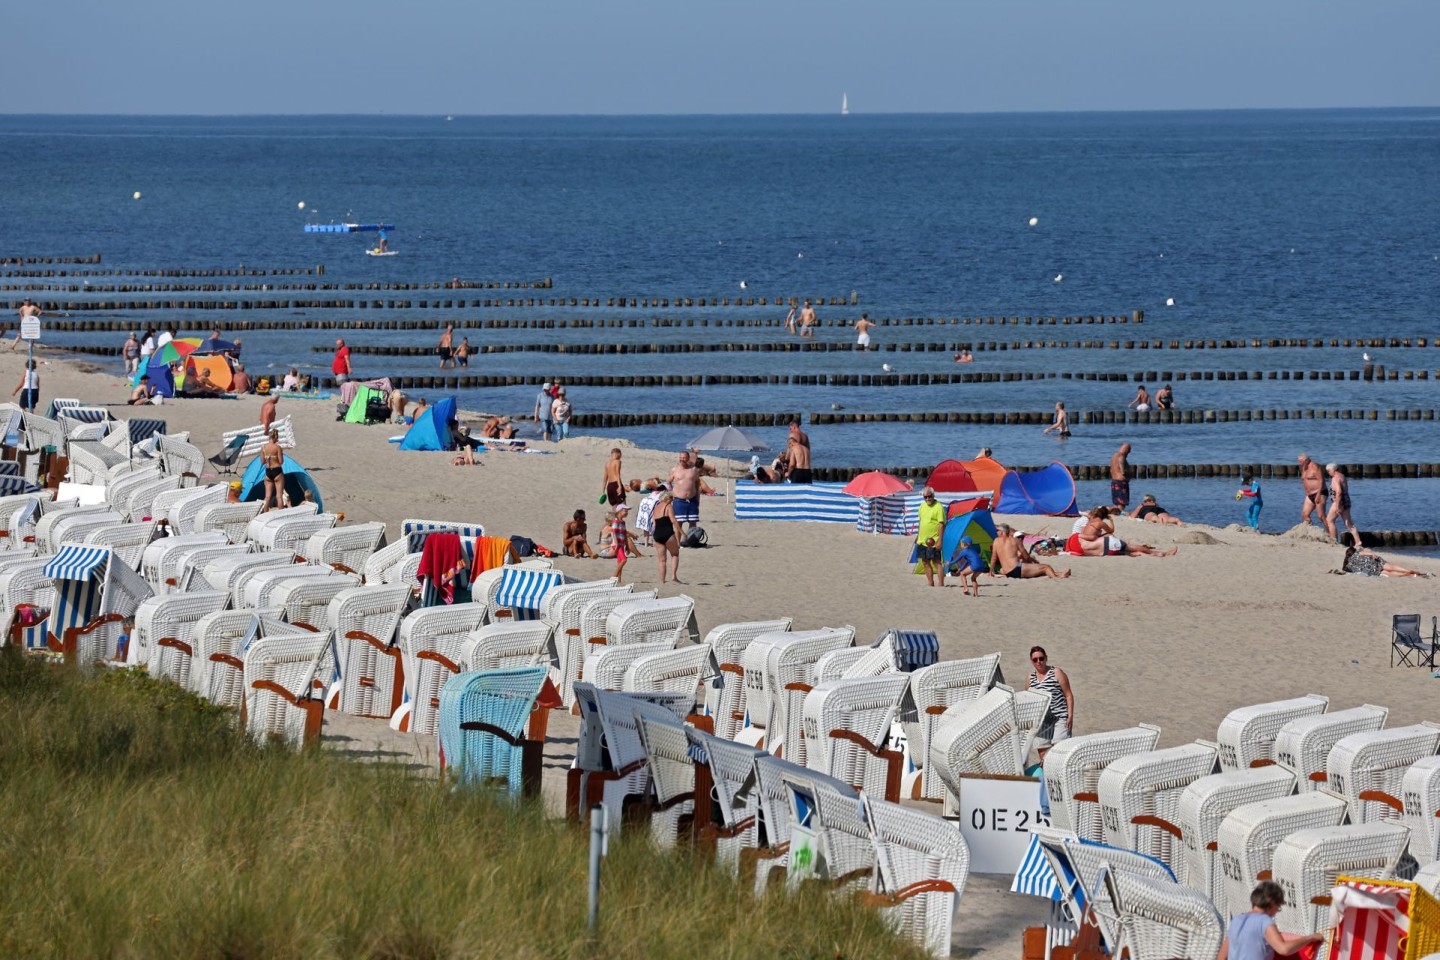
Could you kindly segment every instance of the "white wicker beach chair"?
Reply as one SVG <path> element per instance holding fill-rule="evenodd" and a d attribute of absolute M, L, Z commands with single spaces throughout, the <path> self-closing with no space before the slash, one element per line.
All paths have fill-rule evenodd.
<path fill-rule="evenodd" d="M 116 660 L 125 621 L 132 617 L 141 603 L 152 594 L 150 588 L 128 565 L 114 559 L 110 548 L 80 544 L 64 544 L 45 565 L 44 574 L 54 580 L 54 601 L 44 624 L 50 646 L 64 652 L 68 660 L 83 667 Z"/>
<path fill-rule="evenodd" d="M 184 533 L 193 528 L 193 517 L 204 506 L 224 502 L 228 492 L 227 486 L 219 483 L 202 486 L 179 487 L 159 493 L 152 501 L 149 512 L 152 518 L 158 522 L 164 522 L 175 534 Z M 183 524 L 179 521 L 183 512 L 190 524 Z"/>
<path fill-rule="evenodd" d="M 1113 731 L 1075 736 L 1054 744 L 1044 760 L 1044 781 L 1050 803 L 1052 823 L 1059 829 L 1071 831 L 1083 839 L 1098 841 L 1103 837 L 1103 826 L 1098 801 L 1098 782 L 1106 766 L 1123 756 L 1154 750 L 1160 731 L 1157 726 L 1141 724 L 1135 727 Z"/>
<path fill-rule="evenodd" d="M 853 645 L 854 627 L 847 625 L 842 627 L 803 631 L 762 634 L 754 639 L 742 654 L 748 711 L 747 728 L 736 737 L 778 755 L 787 748 L 787 743 L 797 744 L 787 758 L 803 766 L 803 739 L 800 733 L 803 713 L 803 698 L 814 685 L 814 665 L 825 653 Z"/>
<path fill-rule="evenodd" d="M 754 793 L 759 811 L 759 845 L 753 849 L 742 851 L 740 860 L 743 877 L 747 868 L 753 869 L 756 896 L 763 895 L 776 875 L 777 870 L 787 873 L 791 857 L 792 816 L 790 795 L 785 782 L 786 775 L 814 775 L 807 768 L 763 752 L 754 757 L 755 784 Z"/>
<path fill-rule="evenodd" d="M 338 514 L 318 513 L 310 516 L 285 518 L 265 525 L 251 541 L 256 549 L 271 550 L 286 550 L 298 553 L 302 553 L 306 543 L 311 536 L 319 532 L 333 528 L 338 521 Z"/>
<path fill-rule="evenodd" d="M 69 479 L 73 483 L 105 486 L 108 481 L 110 468 L 121 462 L 128 462 L 128 458 L 121 455 L 99 442 L 85 442 L 73 441 L 69 444 L 68 453 L 70 462 Z"/>
<path fill-rule="evenodd" d="M 190 686 L 194 692 L 221 706 L 239 709 L 243 698 L 243 653 L 250 643 L 259 636 L 260 620 L 253 610 L 226 610 L 207 615 L 195 623 L 192 632 L 192 663 L 190 673 Z"/>
<path fill-rule="evenodd" d="M 161 434 L 156 437 L 156 450 L 165 474 L 181 478 L 182 486 L 196 486 L 205 466 L 205 457 L 198 447 L 172 436 Z"/>
<path fill-rule="evenodd" d="M 1276 921 L 1289 933 L 1317 933 L 1329 928 L 1330 894 L 1337 876 L 1342 874 L 1375 879 L 1394 878 L 1396 868 L 1410 840 L 1410 828 L 1398 823 L 1373 823 L 1305 829 L 1292 833 L 1281 840 L 1273 852 L 1272 878 L 1285 892 L 1285 904 Z"/>
<path fill-rule="evenodd" d="M 609 613 L 605 623 L 605 635 L 610 646 L 663 643 L 675 647 L 688 636 L 692 641 L 698 641 L 698 631 L 694 618 L 694 600 L 682 594 L 675 597 L 633 600 L 618 606 Z"/>
<path fill-rule="evenodd" d="M 403 538 L 378 549 L 365 558 L 361 570 L 365 584 L 376 584 L 384 582 L 384 576 L 387 571 L 405 557 L 408 552 L 406 540 Z"/>
<path fill-rule="evenodd" d="M 1297 775 L 1298 789 L 1303 792 L 1323 786 L 1326 781 L 1326 760 L 1332 747 L 1347 735 L 1383 729 L 1388 716 L 1388 707 L 1367 705 L 1294 720 L 1282 727 L 1276 738 L 1273 752 L 1275 761 Z"/>
<path fill-rule="evenodd" d="M 1405 771 L 1415 762 L 1435 755 L 1440 749 L 1440 726 L 1427 721 L 1416 725 L 1351 734 L 1336 743 L 1325 760 L 1328 788 L 1350 801 L 1350 822 L 1359 824 L 1388 819 L 1399 820 L 1405 815 L 1400 798 Z"/>
<path fill-rule="evenodd" d="M 688 725 L 683 729 L 690 744 L 691 756 L 708 770 L 713 802 L 706 804 L 707 797 L 703 790 L 700 799 L 703 807 L 708 807 L 708 817 L 703 809 L 696 812 L 696 840 L 703 844 L 714 844 L 717 861 L 733 872 L 739 871 L 740 850 L 756 848 L 759 840 L 759 807 L 754 764 L 756 756 L 769 756 L 759 749 L 716 736 Z"/>
<path fill-rule="evenodd" d="M 1216 771 L 1217 753 L 1214 744 L 1198 743 L 1124 756 L 1111 762 L 1100 775 L 1097 789 L 1106 843 L 1145 853 L 1161 860 L 1180 876 L 1184 858 L 1177 812 L 1180 796 L 1189 784 Z"/>
<path fill-rule="evenodd" d="M 614 577 L 599 580 L 563 582 L 553 586 L 546 592 L 539 604 L 539 617 L 559 630 L 577 626 L 575 619 L 581 596 L 598 593 L 619 587 L 618 581 Z"/>
<path fill-rule="evenodd" d="M 410 598 L 410 589 L 402 584 L 352 587 L 335 596 L 327 607 L 326 626 L 334 635 L 339 658 L 340 680 L 337 688 L 326 697 L 343 712 L 352 715 L 389 719 L 401 703 L 404 691 L 403 652 L 391 642 Z"/>
<path fill-rule="evenodd" d="M 1221 767 L 1225 770 L 1242 769 L 1255 765 L 1257 761 L 1271 761 L 1274 741 L 1281 728 L 1292 720 L 1324 714 L 1328 707 L 1329 697 L 1312 694 L 1294 699 L 1258 704 L 1233 710 L 1222 720 L 1217 735 Z"/>
<path fill-rule="evenodd" d="M 302 554 L 309 563 L 331 566 L 343 572 L 359 574 L 363 569 L 366 560 L 383 544 L 385 536 L 385 523 L 371 522 L 324 529 L 312 534 L 305 543 Z"/>
<path fill-rule="evenodd" d="M 999 653 L 974 658 L 943 661 L 915 670 L 901 706 L 899 718 L 905 734 L 905 750 L 912 773 L 907 775 L 910 789 L 901 788 L 905 794 L 913 799 L 944 800 L 945 786 L 935 774 L 926 772 L 930 742 L 939 719 L 951 706 L 976 699 L 1002 680 Z"/>
<path fill-rule="evenodd" d="M 258 516 L 263 503 L 257 500 L 241 503 L 231 503 L 227 502 L 207 504 L 199 509 L 190 525 L 191 532 L 198 533 L 217 531 L 223 533 L 231 543 L 242 543 L 246 541 L 246 534 L 250 523 Z"/>
<path fill-rule="evenodd" d="M 674 648 L 664 643 L 649 644 L 633 644 L 625 646 L 600 646 L 584 663 L 582 674 L 586 681 L 593 684 L 601 690 L 620 691 L 627 671 L 633 663 L 642 657 L 655 653 L 672 652 Z"/>
<path fill-rule="evenodd" d="M 144 551 L 154 537 L 155 525 L 150 522 L 137 522 L 109 526 L 92 531 L 85 539 L 87 543 L 110 548 L 115 559 L 125 564 L 138 573 L 140 568 Z"/>
<path fill-rule="evenodd" d="M 128 488 L 116 498 L 122 502 L 116 507 L 132 521 L 152 520 L 155 501 L 160 495 L 180 489 L 180 477 L 165 475 L 157 475 L 144 482 Z"/>
<path fill-rule="evenodd" d="M 706 634 L 704 642 L 710 646 L 719 668 L 718 674 L 708 686 L 705 695 L 705 712 L 714 719 L 715 735 L 732 740 L 744 726 L 746 709 L 746 689 L 744 681 L 744 668 L 741 662 L 744 651 L 755 638 L 763 634 L 788 632 L 792 624 L 791 617 L 772 620 L 740 622 L 720 624 Z"/>
<path fill-rule="evenodd" d="M 464 785 L 505 779 L 512 797 L 540 795 L 544 739 L 527 730 L 548 681 L 546 668 L 537 666 L 464 672 L 450 679 L 441 690 L 438 729 L 439 755 L 443 774 Z"/>
<path fill-rule="evenodd" d="M 535 665 L 542 662 L 550 635 L 550 628 L 540 620 L 486 624 L 471 632 L 462 644 L 459 664 L 464 671 L 479 671 Z"/>
<path fill-rule="evenodd" d="M 58 519 L 50 531 L 50 543 L 56 545 L 67 542 L 84 542 L 94 533 L 122 526 L 124 521 L 120 514 L 113 511 L 78 515 L 67 515 Z"/>
<path fill-rule="evenodd" d="M 42 514 L 35 524 L 33 536 L 36 550 L 41 553 L 54 553 L 62 541 L 51 536 L 57 525 L 63 527 L 76 518 L 87 516 L 99 516 L 116 517 L 107 505 L 56 507 L 47 511 L 42 501 Z"/>
<path fill-rule="evenodd" d="M 1024 691 L 1017 692 L 1002 684 L 998 684 L 977 698 L 956 703 L 939 716 L 930 740 L 930 754 L 926 765 L 947 792 L 947 807 L 953 808 L 961 790 L 964 777 L 974 775 L 1018 776 L 1024 773 L 1028 749 L 1028 738 L 1016 716 L 1016 699 L 1037 698 L 1048 703 L 1045 695 Z"/>
<path fill-rule="evenodd" d="M 292 564 L 288 566 L 278 566 L 251 568 L 237 578 L 238 586 L 235 592 L 237 600 L 235 607 L 263 608 L 280 605 L 271 598 L 279 584 L 303 581 L 328 580 L 332 578 L 355 579 L 326 567 L 321 567 L 304 564 Z M 236 546 L 228 549 L 237 550 L 243 548 Z"/>
<path fill-rule="evenodd" d="M 1120 904 L 1115 902 L 1105 882 L 1105 875 L 1122 873 L 1162 883 L 1174 882 L 1173 873 L 1161 862 L 1134 851 L 1099 843 L 1084 842 L 1071 832 L 1038 826 L 1032 830 L 1053 872 L 1070 917 L 1087 917 L 1094 922 L 1106 944 L 1115 945 L 1120 938 L 1122 926 Z"/>
<path fill-rule="evenodd" d="M 853 646 L 827 652 L 815 662 L 813 686 L 817 686 L 831 680 L 888 673 L 894 673 L 893 664 L 885 654 L 869 647 Z"/>
<path fill-rule="evenodd" d="M 388 569 L 384 574 L 383 583 L 388 584 L 403 584 L 411 590 L 413 595 L 418 597 L 421 587 L 418 572 L 420 563 L 423 558 L 423 554 L 407 554 L 401 561 Z M 472 599 L 478 599 L 475 595 L 472 590 Z"/>
<path fill-rule="evenodd" d="M 430 736 L 436 732 L 439 714 L 441 689 L 449 679 L 462 672 L 459 662 L 463 645 L 471 633 L 483 624 L 486 614 L 486 605 L 472 602 L 425 608 L 413 612 L 400 622 L 398 644 L 404 655 L 404 678 L 407 701 L 392 715 L 391 724 L 395 729 Z"/>
<path fill-rule="evenodd" d="M 45 619 L 35 620 L 54 606 L 54 582 L 44 571 L 52 555 L 7 561 L 0 571 L 0 614 L 3 618 L 1 634 L 6 644 L 25 649 L 37 649 L 47 646 L 47 628 Z M 21 618 L 22 607 L 29 616 Z"/>
<path fill-rule="evenodd" d="M 1217 836 L 1218 860 L 1228 908 L 1239 911 L 1248 901 L 1251 892 L 1263 872 L 1271 870 L 1274 850 L 1286 836 L 1304 829 L 1339 826 L 1345 819 L 1347 803 L 1344 799 L 1326 790 L 1316 790 L 1278 799 L 1245 804 L 1232 810 L 1221 823 Z"/>
<path fill-rule="evenodd" d="M 892 673 L 881 676 L 830 680 L 820 683 L 804 698 L 802 709 L 802 728 L 807 766 L 877 798 L 898 802 L 903 761 L 901 752 L 887 749 L 891 725 L 910 680 L 909 674 Z"/>
<path fill-rule="evenodd" d="M 274 585 L 269 592 L 265 605 L 281 609 L 286 621 L 296 626 L 317 631 L 325 628 L 329 604 L 338 594 L 359 584 L 359 578 L 352 574 L 341 574 L 337 572 L 333 576 L 316 578 L 287 578 Z"/>
<path fill-rule="evenodd" d="M 49 493 L 23 493 L 0 497 L 0 544 L 10 549 L 27 548 L 24 540 L 25 532 L 21 529 L 28 525 L 33 533 L 33 524 L 40 514 L 40 502 L 43 497 L 48 497 Z"/>
<path fill-rule="evenodd" d="M 644 712 L 637 717 L 638 730 L 649 770 L 655 805 L 650 821 L 651 839 L 661 849 L 673 849 L 680 839 L 680 825 L 685 817 L 695 815 L 696 763 L 690 755 L 690 743 L 684 723 L 665 710 L 663 717 L 657 712 Z"/>
<path fill-rule="evenodd" d="M 1406 822 L 1412 830 L 1410 853 L 1422 867 L 1440 860 L 1440 755 L 1419 759 L 1406 770 L 1402 778 L 1401 797 Z"/>
<path fill-rule="evenodd" d="M 1283 798 L 1294 793 L 1296 780 L 1291 772 L 1276 764 L 1258 768 L 1230 771 L 1199 778 L 1185 787 L 1177 801 L 1175 819 L 1185 848 L 1184 869 L 1175 871 L 1187 885 L 1210 898 L 1223 915 L 1242 911 L 1244 904 L 1236 904 L 1233 912 L 1226 901 L 1222 874 L 1217 865 L 1218 836 L 1220 824 L 1231 811 L 1244 804 Z"/>
<path fill-rule="evenodd" d="M 596 805 L 602 806 L 610 830 L 619 831 L 624 800 L 631 796 L 643 796 L 649 788 L 649 770 L 639 731 L 639 717 L 649 715 L 663 720 L 668 716 L 682 720 L 693 709 L 694 697 L 681 694 L 631 694 L 603 691 L 586 682 L 576 684 L 577 701 L 581 709 L 581 728 L 576 757 L 567 786 L 567 814 L 573 818 Z"/>
<path fill-rule="evenodd" d="M 937 959 L 950 957 L 953 917 L 967 882 L 970 868 L 970 851 L 956 824 L 923 811 L 880 800 L 865 793 L 862 802 L 876 861 L 875 891 L 864 901 L 880 908 L 890 923 Z"/>
<path fill-rule="evenodd" d="M 213 589 L 225 590 L 230 593 L 232 606 L 243 607 L 244 603 L 238 603 L 234 588 L 239 579 L 249 571 L 259 569 L 294 566 L 294 556 L 287 553 L 246 553 L 236 552 L 222 555 L 209 560 L 201 571 L 204 580 Z"/>
<path fill-rule="evenodd" d="M 268 433 L 261 425 L 257 424 L 249 427 L 227 431 L 222 434 L 221 441 L 222 447 L 238 436 L 246 436 L 246 441 L 240 450 L 239 459 L 257 456 L 261 448 L 268 442 Z M 271 426 L 279 435 L 279 445 L 284 449 L 294 449 L 296 442 L 292 416 L 287 415 L 272 422 Z"/>
<path fill-rule="evenodd" d="M 591 583 L 565 584 L 552 588 L 543 605 L 541 620 L 550 627 L 551 657 L 555 666 L 555 679 L 563 701 L 567 707 L 574 704 L 573 683 L 581 678 L 584 661 L 606 642 L 602 620 L 598 631 L 592 626 L 587 630 L 582 627 L 582 611 L 593 601 L 608 597 L 613 601 L 603 606 L 605 615 L 621 602 L 634 596 L 631 585 L 616 586 L 612 580 Z"/>
<path fill-rule="evenodd" d="M 113 509 L 130 517 L 129 500 L 135 490 L 162 477 L 158 464 L 148 463 L 135 464 L 132 469 L 109 481 L 106 486 L 106 499 Z"/>
<path fill-rule="evenodd" d="M 790 819 L 790 863 L 786 881 L 792 888 L 808 880 L 817 880 L 842 891 L 861 892 L 872 887 L 875 864 L 875 847 L 871 839 L 860 795 L 848 785 L 811 769 L 787 769 L 781 774 L 787 796 Z"/>
<path fill-rule="evenodd" d="M 1215 960 L 1225 936 L 1224 922 L 1214 906 L 1201 894 L 1173 881 L 1152 879 L 1124 870 L 1107 870 L 1102 875 L 1106 898 L 1119 918 L 1119 934 L 1111 949 L 1114 957 L 1127 956 L 1134 960 L 1164 960 L 1181 957 L 1191 960 Z"/>
<path fill-rule="evenodd" d="M 621 689 L 627 692 L 673 692 L 694 694 L 702 678 L 712 665 L 711 652 L 707 645 L 700 644 L 669 650 L 660 650 L 645 653 L 633 660 L 622 676 Z M 642 645 L 638 648 L 663 645 Z"/>
<path fill-rule="evenodd" d="M 202 544 L 208 546 L 223 545 L 229 542 L 222 534 L 211 532 L 168 537 L 152 541 L 143 552 L 140 572 L 144 578 L 154 586 L 162 586 L 161 567 L 172 552 L 190 546 Z"/>
<path fill-rule="evenodd" d="M 323 717 L 324 701 L 314 696 L 314 680 L 330 645 L 330 633 L 298 633 L 264 636 L 252 642 L 243 654 L 246 731 L 258 740 L 276 739 L 296 747 L 318 743 Z"/>
<path fill-rule="evenodd" d="M 267 527 L 301 517 L 310 517 L 319 513 L 318 505 L 310 500 L 294 506 L 272 510 L 257 515 L 251 520 L 246 529 L 245 540 L 259 541 Z M 264 542 L 270 542 L 268 535 Z"/>
<path fill-rule="evenodd" d="M 157 679 L 166 678 L 183 687 L 189 687 L 194 655 L 193 639 L 195 625 L 202 617 L 224 610 L 229 597 L 221 591 L 197 591 L 149 597 L 138 606 L 134 617 L 135 623 L 130 642 L 139 655 L 134 662 L 147 664 L 149 674 Z"/>
<path fill-rule="evenodd" d="M 156 593 L 182 592 L 186 589 L 206 589 L 209 585 L 202 582 L 204 577 L 189 576 L 190 571 L 199 570 L 212 560 L 222 556 L 248 554 L 249 545 L 234 545 L 223 543 L 206 544 L 188 544 L 166 553 L 160 564 L 160 583 L 156 589 Z"/>

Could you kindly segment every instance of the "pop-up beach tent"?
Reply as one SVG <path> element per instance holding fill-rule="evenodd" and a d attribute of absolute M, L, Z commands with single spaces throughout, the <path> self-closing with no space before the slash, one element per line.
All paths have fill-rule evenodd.
<path fill-rule="evenodd" d="M 222 356 L 196 356 L 192 354 L 186 361 L 186 373 L 187 379 L 193 374 L 197 381 L 202 370 L 208 373 L 212 382 L 222 391 L 228 391 L 233 384 L 233 378 L 232 369 L 228 360 Z"/>
<path fill-rule="evenodd" d="M 147 367 L 143 368 L 137 373 L 132 382 L 132 387 L 138 385 L 141 374 L 148 375 L 150 385 L 157 395 L 169 398 L 175 397 L 175 383 L 172 369 L 168 363 L 161 361 L 153 361 Z"/>
<path fill-rule="evenodd" d="M 942 545 L 942 558 L 946 565 L 952 562 L 959 549 L 959 543 L 962 538 L 968 538 L 979 550 L 986 563 L 990 561 L 992 544 L 996 536 L 996 529 L 989 510 L 975 510 L 947 520 L 944 530 Z"/>
<path fill-rule="evenodd" d="M 323 511 L 323 504 L 318 486 L 303 466 L 288 456 L 284 456 L 282 461 L 283 479 L 287 495 L 292 504 L 298 504 L 308 499 L 314 502 L 318 511 Z M 247 467 L 242 477 L 239 497 L 242 502 L 263 499 L 265 468 L 258 456 Z"/>
<path fill-rule="evenodd" d="M 1061 462 L 1052 462 L 1049 466 L 1035 471 L 1024 472 L 1008 471 L 1002 479 L 993 509 L 995 513 L 1006 514 L 1072 516 L 1077 514 L 1075 482 L 1067 467 Z"/>
<path fill-rule="evenodd" d="M 932 488 L 938 492 L 949 492 L 956 493 L 973 492 L 979 489 L 975 483 L 966 465 L 959 460 L 947 459 L 939 463 L 930 474 L 924 485 Z"/>
<path fill-rule="evenodd" d="M 447 397 L 440 400 L 424 412 L 409 429 L 400 444 L 401 450 L 430 450 L 443 451 L 452 449 L 448 423 L 455 418 L 456 402 L 453 397 Z"/>

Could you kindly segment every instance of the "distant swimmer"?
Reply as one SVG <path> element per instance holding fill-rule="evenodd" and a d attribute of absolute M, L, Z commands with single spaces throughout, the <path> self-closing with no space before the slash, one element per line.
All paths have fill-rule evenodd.
<path fill-rule="evenodd" d="M 1071 434 L 1068 415 L 1063 402 L 1056 402 L 1054 420 L 1051 425 L 1044 430 L 1044 434 L 1056 433 L 1061 438 L 1068 438 Z"/>
<path fill-rule="evenodd" d="M 857 321 L 855 325 L 857 333 L 857 346 L 861 349 L 868 349 L 871 343 L 870 330 L 877 325 L 868 319 L 868 314 L 862 313 L 861 318 Z"/>
<path fill-rule="evenodd" d="M 970 349 L 966 348 L 955 354 L 954 355 L 954 362 L 959 363 L 970 363 L 974 362 L 974 358 Z"/>
<path fill-rule="evenodd" d="M 388 233 L 383 229 L 378 230 L 378 245 L 377 249 L 379 253 L 383 253 L 388 252 Z"/>
<path fill-rule="evenodd" d="M 800 337 L 814 337 L 814 328 L 818 322 L 817 316 L 809 298 L 805 298 L 799 315 L 800 329 Z"/>
<path fill-rule="evenodd" d="M 1171 385 L 1167 383 L 1156 393 L 1154 398 L 1157 409 L 1162 410 L 1171 410 L 1174 406 L 1173 393 Z"/>
<path fill-rule="evenodd" d="M 1138 388 L 1135 396 L 1126 407 L 1134 407 L 1137 412 L 1148 412 L 1150 409 L 1150 395 L 1142 383 Z"/>
<path fill-rule="evenodd" d="M 797 307 L 792 305 L 785 320 L 786 328 L 791 335 L 797 333 L 796 324 L 798 313 Z"/>

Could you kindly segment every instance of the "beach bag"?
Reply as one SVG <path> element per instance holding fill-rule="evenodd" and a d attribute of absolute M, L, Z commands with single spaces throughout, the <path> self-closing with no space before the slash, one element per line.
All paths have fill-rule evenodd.
<path fill-rule="evenodd" d="M 521 558 L 525 558 L 534 555 L 535 551 L 535 542 L 529 538 L 521 536 L 511 536 L 511 543 L 516 555 Z"/>
<path fill-rule="evenodd" d="M 681 541 L 681 546 L 685 548 L 696 548 L 708 546 L 708 536 L 706 532 L 702 527 L 696 526 L 689 531 Z"/>

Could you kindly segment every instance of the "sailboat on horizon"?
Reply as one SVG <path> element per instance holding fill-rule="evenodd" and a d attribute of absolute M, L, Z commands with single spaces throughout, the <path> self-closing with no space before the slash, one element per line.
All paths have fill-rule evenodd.
<path fill-rule="evenodd" d="M 842 97 L 841 116 L 848 116 L 849 112 L 848 101 L 848 94 L 842 92 Z"/>

